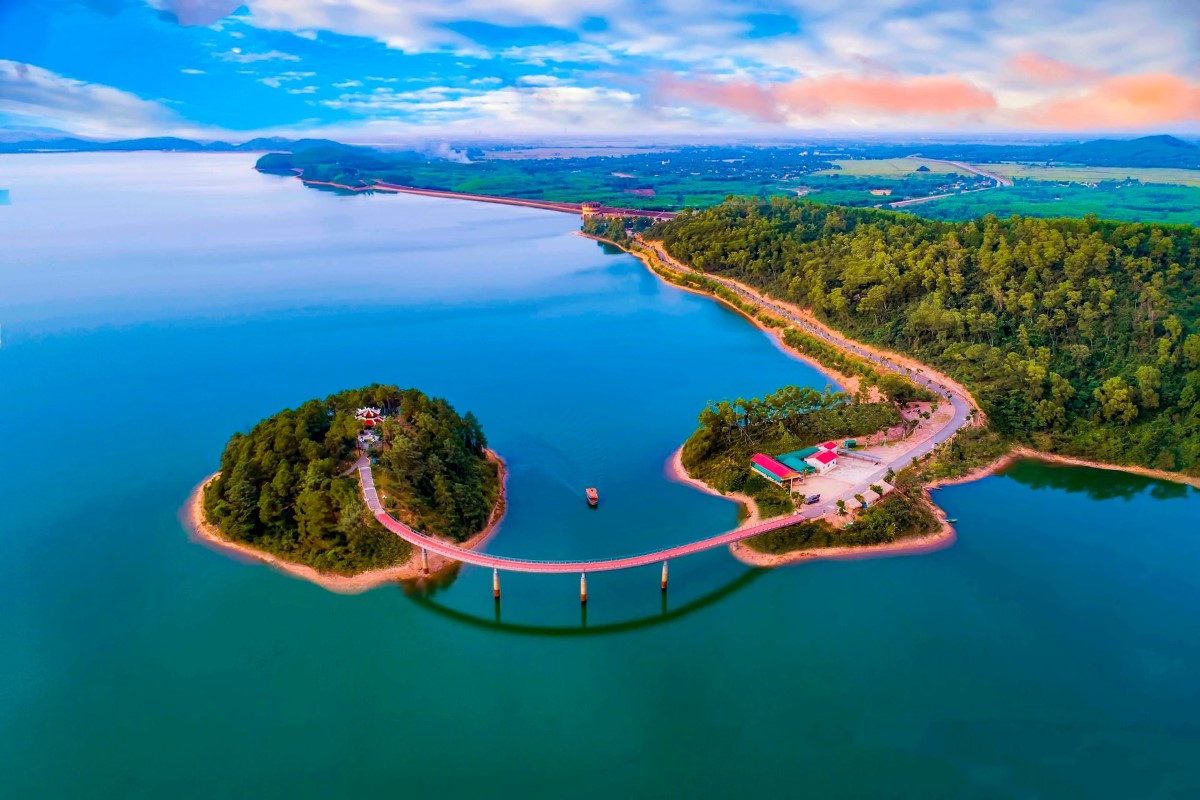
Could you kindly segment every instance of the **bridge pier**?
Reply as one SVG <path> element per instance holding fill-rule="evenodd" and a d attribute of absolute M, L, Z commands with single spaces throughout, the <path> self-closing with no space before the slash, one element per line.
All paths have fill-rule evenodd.
<path fill-rule="evenodd" d="M 428 556 L 428 552 L 426 548 L 421 548 L 422 571 L 424 574 L 428 574 L 430 570 L 429 567 Z"/>
<path fill-rule="evenodd" d="M 580 590 L 580 603 L 586 605 L 587 601 L 587 588 L 586 573 L 581 573 Z"/>
<path fill-rule="evenodd" d="M 498 569 L 494 568 L 493 571 L 493 593 L 494 599 L 498 601 L 501 596 L 500 583 Z"/>
<path fill-rule="evenodd" d="M 661 575 L 661 590 L 666 593 L 668 586 L 668 561 L 663 561 Z"/>

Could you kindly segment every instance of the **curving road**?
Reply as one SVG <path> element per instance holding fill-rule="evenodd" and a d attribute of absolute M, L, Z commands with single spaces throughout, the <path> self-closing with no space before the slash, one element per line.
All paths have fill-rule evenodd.
<path fill-rule="evenodd" d="M 656 245 L 640 240 L 640 244 L 652 250 L 666 268 L 677 272 L 699 274 L 723 286 L 749 301 L 778 315 L 814 336 L 870 361 L 880 368 L 901 374 L 914 382 L 948 398 L 953 407 L 952 419 L 927 440 L 899 458 L 872 471 L 858 484 L 822 504 L 806 508 L 810 513 L 780 517 L 750 526 L 741 527 L 712 537 L 677 546 L 625 557 L 586 561 L 556 561 L 502 557 L 474 551 L 416 531 L 388 514 L 381 502 L 376 489 L 368 456 L 362 456 L 356 464 L 364 500 L 373 515 L 386 528 L 413 545 L 464 563 L 506 571 L 533 573 L 582 573 L 619 570 L 654 564 L 724 546 L 836 510 L 838 500 L 850 502 L 856 494 L 865 492 L 871 484 L 880 483 L 888 470 L 899 471 L 947 440 L 963 427 L 970 415 L 970 404 L 963 398 L 927 377 L 866 350 L 854 342 L 821 329 L 779 305 L 749 292 L 735 283 L 687 268 L 670 258 Z"/>

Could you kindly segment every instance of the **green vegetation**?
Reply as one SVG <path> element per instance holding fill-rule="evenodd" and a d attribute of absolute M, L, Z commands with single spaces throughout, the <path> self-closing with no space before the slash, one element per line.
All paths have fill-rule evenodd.
<path fill-rule="evenodd" d="M 1200 186 L 1200 169 L 1128 167 L 1124 166 L 1090 166 L 1030 164 L 993 164 L 985 166 L 987 170 L 1013 179 L 1027 179 L 1045 182 L 1085 183 L 1094 184 L 1109 181 L 1121 183 L 1172 184 L 1190 186 Z"/>
<path fill-rule="evenodd" d="M 471 413 L 460 418 L 445 400 L 429 398 L 417 390 L 377 385 L 310 401 L 293 410 L 285 410 L 257 424 L 248 434 L 235 433 L 222 454 L 220 476 L 207 486 L 203 500 L 206 517 L 227 538 L 322 571 L 347 575 L 403 562 L 410 556 L 409 545 L 376 523 L 362 501 L 357 476 L 349 469 L 357 456 L 355 440 L 362 427 L 353 414 L 361 406 L 379 407 L 389 416 L 381 428 L 382 442 L 375 471 L 378 486 L 394 513 L 414 527 L 462 540 L 484 527 L 501 491 L 498 466 L 486 457 L 486 439 Z"/>
<path fill-rule="evenodd" d="M 1106 181 L 1095 185 L 1072 184 L 1067 185 L 1019 180 L 1015 186 L 943 198 L 905 209 L 926 218 L 942 220 L 963 220 L 979 218 L 991 213 L 996 216 L 1070 217 L 1081 218 L 1091 214 L 1113 220 L 1155 222 L 1174 224 L 1200 225 L 1200 187 Z"/>
<path fill-rule="evenodd" d="M 914 158 L 890 158 L 886 159 L 835 159 L 833 169 L 820 171 L 815 175 L 839 174 L 858 177 L 870 177 L 905 176 L 922 172 L 946 174 L 958 174 L 958 168 L 944 162 L 923 160 Z"/>
<path fill-rule="evenodd" d="M 916 538 L 930 534 L 938 529 L 939 523 L 926 500 L 920 497 L 920 490 L 898 490 L 866 509 L 859 511 L 852 522 L 843 527 L 835 527 L 823 519 L 805 521 L 771 531 L 745 540 L 746 546 L 760 553 L 782 554 L 803 550 L 839 547 L 858 547 L 886 544 L 907 538 Z"/>
<path fill-rule="evenodd" d="M 790 494 L 749 470 L 750 457 L 756 453 L 779 454 L 811 446 L 823 440 L 865 435 L 899 423 L 900 415 L 892 403 L 854 403 L 843 393 L 790 386 L 762 398 L 739 399 L 711 404 L 699 415 L 700 426 L 684 444 L 681 461 L 689 474 L 721 492 L 741 492 L 755 499 L 763 516 L 774 516 L 792 511 L 795 507 Z"/>
<path fill-rule="evenodd" d="M 380 182 L 431 189 L 563 202 L 593 201 L 618 207 L 664 209 L 712 205 L 732 194 L 766 196 L 789 191 L 801 175 L 831 166 L 828 160 L 797 148 L 715 147 L 685 147 L 673 151 L 579 158 L 495 159 L 465 163 L 424 159 L 416 154 L 322 147 L 288 154 L 269 154 L 258 161 L 259 170 L 287 173 L 299 168 L 306 178 L 362 188 Z"/>
<path fill-rule="evenodd" d="M 854 153 L 874 158 L 906 156 L 916 154 L 926 157 L 976 163 L 1016 162 L 1042 164 L 1046 163 L 1125 167 L 1200 169 L 1200 146 L 1169 135 L 1156 135 L 1127 140 L 1101 139 L 1082 142 L 1010 145 L 975 143 L 922 144 L 918 147 L 911 145 L 873 145 L 846 148 Z"/>
<path fill-rule="evenodd" d="M 1043 450 L 1200 475 L 1200 228 L 1096 220 L 985 219 L 963 223 L 941 223 L 889 212 L 830 207 L 775 198 L 769 202 L 731 200 L 714 209 L 685 214 L 650 231 L 677 258 L 697 268 L 736 278 L 783 299 L 813 308 L 817 315 L 853 337 L 906 353 L 946 371 L 973 391 L 999 437 Z"/>

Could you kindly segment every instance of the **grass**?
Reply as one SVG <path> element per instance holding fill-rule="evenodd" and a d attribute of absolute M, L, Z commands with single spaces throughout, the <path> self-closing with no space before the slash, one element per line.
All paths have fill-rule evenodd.
<path fill-rule="evenodd" d="M 1000 163 L 978 165 L 982 168 L 1013 179 L 1024 178 L 1040 181 L 1057 181 L 1081 183 L 1088 182 L 1096 183 L 1107 180 L 1123 181 L 1128 178 L 1147 183 L 1170 184 L 1200 187 L 1200 170 L 1172 168 L 1097 167 L 1085 166 L 1048 166 L 1028 164 Z"/>
<path fill-rule="evenodd" d="M 1078 185 L 1062 186 L 1046 183 L 1026 181 L 1014 186 L 938 199 L 931 202 L 904 207 L 904 211 L 928 218 L 957 221 L 981 217 L 990 213 L 1004 219 L 1012 215 L 1055 218 L 1064 217 L 1081 218 L 1088 214 L 1095 214 L 1101 218 L 1135 222 L 1153 222 L 1200 226 L 1200 187 L 1192 187 L 1160 184 L 1117 186 L 1111 183 L 1095 187 Z"/>
<path fill-rule="evenodd" d="M 892 158 L 888 159 L 870 159 L 836 160 L 832 162 L 841 169 L 824 170 L 812 173 L 816 175 L 827 175 L 838 174 L 859 177 L 894 177 L 916 173 L 918 168 L 922 166 L 928 167 L 929 173 L 938 174 L 963 173 L 960 169 L 944 163 L 913 158 Z"/>

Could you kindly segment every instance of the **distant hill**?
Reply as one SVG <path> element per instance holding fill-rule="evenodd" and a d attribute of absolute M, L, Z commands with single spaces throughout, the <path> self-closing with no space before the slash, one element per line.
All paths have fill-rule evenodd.
<path fill-rule="evenodd" d="M 13 142 L 0 141 L 0 153 L 43 152 L 123 152 L 146 151 L 197 152 L 248 152 L 265 151 L 296 152 L 321 148 L 332 148 L 345 151 L 353 150 L 366 152 L 370 149 L 323 139 L 306 139 L 292 140 L 280 137 L 256 138 L 237 145 L 222 141 L 203 143 L 193 140 L 174 137 L 156 137 L 114 141 L 98 141 L 69 137 L 34 138 Z"/>
<path fill-rule="evenodd" d="M 1022 162 L 1076 164 L 1090 166 L 1191 168 L 1200 170 L 1200 146 L 1170 135 L 1156 135 L 1126 140 L 1114 139 L 1098 139 L 1077 143 L 1026 145 L 943 144 L 922 146 L 917 154 L 932 158 L 988 163 L 1012 161 Z M 886 150 L 888 155 L 895 156 L 914 154 L 911 146 L 895 146 L 884 148 L 872 148 L 872 157 L 880 157 L 880 150 Z"/>

